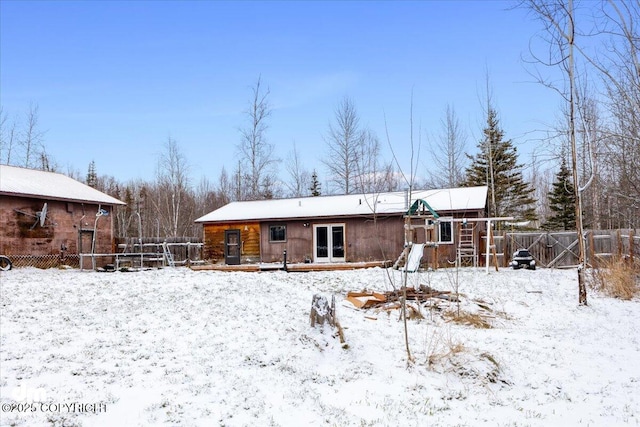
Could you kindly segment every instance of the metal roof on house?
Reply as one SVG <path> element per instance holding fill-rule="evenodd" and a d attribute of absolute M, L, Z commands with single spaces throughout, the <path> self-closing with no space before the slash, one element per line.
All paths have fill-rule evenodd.
<path fill-rule="evenodd" d="M 0 165 L 0 195 L 6 195 L 44 199 L 84 202 L 109 205 L 125 205 L 125 203 L 115 198 L 62 174 L 18 167 L 5 165 Z"/>
<path fill-rule="evenodd" d="M 447 189 L 425 190 L 412 191 L 410 201 L 405 191 L 383 193 L 309 197 L 250 201 L 232 202 L 197 219 L 199 223 L 252 220 L 267 220 L 346 216 L 372 215 L 374 213 L 382 215 L 389 214 L 402 214 L 406 212 L 414 201 L 418 199 L 424 200 L 437 212 L 460 212 L 484 209 L 486 204 L 488 186 Z"/>

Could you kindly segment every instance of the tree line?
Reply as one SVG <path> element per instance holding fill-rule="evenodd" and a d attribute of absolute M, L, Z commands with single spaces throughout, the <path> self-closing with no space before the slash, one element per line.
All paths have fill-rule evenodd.
<path fill-rule="evenodd" d="M 577 15 L 572 0 L 525 0 L 520 3 L 542 25 L 525 62 L 533 78 L 540 84 L 556 92 L 560 101 L 559 120 L 545 129 L 547 137 L 538 142 L 530 159 L 521 159 L 515 145 L 502 128 L 500 116 L 488 89 L 483 128 L 474 150 L 469 152 L 468 139 L 452 105 L 445 106 L 440 127 L 426 143 L 430 155 L 428 173 L 420 178 L 405 178 L 390 141 L 384 141 L 369 128 L 361 124 L 355 101 L 347 96 L 338 101 L 323 136 L 327 151 L 321 162 L 324 170 L 308 170 L 295 143 L 284 160 L 276 156 L 275 145 L 267 138 L 272 111 L 269 86 L 259 76 L 251 88 L 236 146 L 237 160 L 233 170 L 221 169 L 215 183 L 205 176 L 195 183 L 176 138 L 168 137 L 157 160 L 156 175 L 152 181 L 138 180 L 122 182 L 107 174 L 99 174 L 93 160 L 88 166 L 86 176 L 75 171 L 67 174 L 128 203 L 116 212 L 117 235 L 121 237 L 154 236 L 200 236 L 195 219 L 232 201 L 393 191 L 409 187 L 423 189 L 481 185 L 488 185 L 487 215 L 494 217 L 511 216 L 533 228 L 574 230 L 579 215 L 586 228 L 639 228 L 640 219 L 640 62 L 638 58 L 640 11 L 637 1 L 604 1 L 591 3 Z M 39 129 L 38 104 L 32 104 L 23 116 L 10 119 L 8 113 L 0 110 L 0 163 L 54 171 L 61 169 L 46 151 L 44 132 Z M 557 69 L 555 81 L 545 76 L 546 69 Z M 391 158 L 383 158 L 384 144 L 391 148 Z"/>

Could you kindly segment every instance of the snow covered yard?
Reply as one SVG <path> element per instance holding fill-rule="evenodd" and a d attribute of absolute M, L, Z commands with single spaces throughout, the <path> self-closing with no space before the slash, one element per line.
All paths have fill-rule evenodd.
<path fill-rule="evenodd" d="M 416 362 L 408 368 L 402 326 L 398 311 L 357 310 L 344 300 L 347 291 L 367 289 L 381 291 L 391 289 L 384 269 L 307 273 L 223 273 L 178 268 L 130 273 L 98 273 L 69 270 L 17 269 L 1 273 L 0 364 L 1 424 L 21 426 L 272 425 L 344 425 L 516 426 L 583 425 L 597 426 L 640 425 L 640 300 L 622 301 L 589 293 L 589 307 L 577 307 L 576 270 L 504 270 L 487 274 L 481 269 L 461 269 L 459 277 L 460 311 L 488 321 L 492 328 L 480 328 L 455 322 L 443 311 L 457 311 L 457 304 L 440 300 L 439 309 L 422 307 L 423 318 L 409 321 L 410 348 Z M 308 315 L 314 293 L 337 296 L 338 315 L 349 348 L 343 348 L 328 327 L 311 329 Z M 440 290 L 453 290 L 453 269 L 421 274 L 420 282 Z"/>

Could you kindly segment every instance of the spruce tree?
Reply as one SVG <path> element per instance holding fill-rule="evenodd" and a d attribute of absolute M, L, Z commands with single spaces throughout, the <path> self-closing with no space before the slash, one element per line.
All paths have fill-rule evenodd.
<path fill-rule="evenodd" d="M 568 168 L 563 158 L 560 168 L 552 185 L 552 190 L 548 193 L 549 201 L 552 214 L 547 220 L 543 227 L 548 230 L 576 230 L 575 205 L 575 195 L 571 172 Z"/>
<path fill-rule="evenodd" d="M 531 186 L 523 180 L 522 173 L 523 166 L 517 162 L 517 151 L 510 140 L 504 140 L 504 132 L 500 129 L 496 111 L 490 107 L 487 116 L 487 126 L 483 131 L 484 137 L 478 144 L 479 151 L 475 157 L 467 154 L 471 162 L 466 171 L 466 177 L 462 184 L 463 187 L 488 185 L 488 216 L 493 217 L 511 216 L 519 220 L 529 220 L 533 221 L 537 219 L 534 206 L 535 200 Z"/>
<path fill-rule="evenodd" d="M 88 174 L 87 172 L 86 182 L 88 186 L 95 188 L 97 187 L 97 180 L 98 182 L 97 175 L 95 161 L 92 160 L 89 165 L 88 168 Z"/>
<path fill-rule="evenodd" d="M 316 171 L 314 169 L 311 179 L 312 179 L 311 186 L 309 189 L 311 193 L 311 195 L 315 197 L 321 195 L 321 184 L 318 180 L 318 176 Z"/>
<path fill-rule="evenodd" d="M 135 205 L 135 201 L 133 189 L 131 184 L 128 184 L 125 188 L 124 197 L 124 201 L 126 204 L 123 209 L 124 209 L 124 215 L 125 221 L 122 221 L 127 224 L 127 228 L 124 232 L 124 236 L 119 236 L 122 237 L 135 236 L 135 228 L 134 221 L 130 221 L 131 217 L 133 214 L 133 208 Z"/>

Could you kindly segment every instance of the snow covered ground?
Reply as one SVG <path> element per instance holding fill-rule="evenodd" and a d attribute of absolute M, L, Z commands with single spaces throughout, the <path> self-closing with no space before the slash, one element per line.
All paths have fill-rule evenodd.
<path fill-rule="evenodd" d="M 640 425 L 640 300 L 623 301 L 589 293 L 589 307 L 578 307 L 576 270 L 504 270 L 487 274 L 481 269 L 461 269 L 458 280 L 461 304 L 441 300 L 421 308 L 423 318 L 408 321 L 410 347 L 415 363 L 408 365 L 399 311 L 357 310 L 344 300 L 347 291 L 365 289 L 384 291 L 392 288 L 385 269 L 306 273 L 226 273 L 177 268 L 130 273 L 98 273 L 69 270 L 16 269 L 1 273 L 0 421 L 2 426 L 133 426 L 161 425 L 208 426 L 392 425 L 431 426 L 597 426 Z M 329 327 L 311 329 L 308 318 L 313 294 L 336 295 L 338 315 L 348 347 L 344 348 Z M 453 269 L 418 275 L 420 282 L 440 290 L 454 290 Z M 490 322 L 491 329 L 457 323 L 447 311 L 459 311 Z"/>

